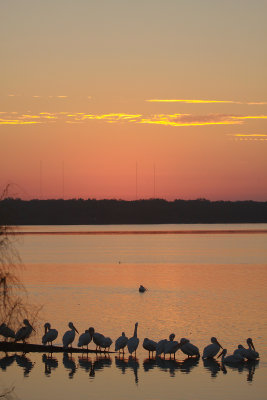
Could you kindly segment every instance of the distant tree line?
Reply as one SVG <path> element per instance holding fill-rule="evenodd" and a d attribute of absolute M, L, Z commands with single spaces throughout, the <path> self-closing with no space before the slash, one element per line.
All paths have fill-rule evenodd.
<path fill-rule="evenodd" d="M 31 200 L 27 201 L 19 199 L 7 198 L 0 201 L 1 208 L 5 210 L 5 214 L 0 217 L 0 224 L 15 225 L 69 225 L 114 224 L 163 224 L 176 223 L 180 224 L 185 223 L 260 223 L 267 222 L 267 202 L 245 201 L 210 201 L 205 199 L 168 201 L 161 199 L 137 200 L 138 201 L 81 199 L 61 200 Z"/>

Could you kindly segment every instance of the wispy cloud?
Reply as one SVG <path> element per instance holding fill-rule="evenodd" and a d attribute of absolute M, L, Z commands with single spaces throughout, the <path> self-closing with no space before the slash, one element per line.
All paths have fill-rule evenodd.
<path fill-rule="evenodd" d="M 77 116 L 82 120 L 92 119 L 97 120 L 103 120 L 107 122 L 118 122 L 122 121 L 135 122 L 141 117 L 142 117 L 142 114 L 136 114 L 116 113 L 109 113 L 107 114 L 85 114 L 81 116 Z"/>
<path fill-rule="evenodd" d="M 250 115 L 246 116 L 232 116 L 233 119 L 237 119 L 241 120 L 248 119 L 267 119 L 267 115 L 255 115 L 253 116 Z"/>
<path fill-rule="evenodd" d="M 231 134 L 229 135 L 235 138 L 235 140 L 248 141 L 267 141 L 267 134 L 248 134 L 239 133 L 235 134 Z"/>
<path fill-rule="evenodd" d="M 39 121 L 25 121 L 17 119 L 12 120 L 4 119 L 0 119 L 0 125 L 23 125 L 34 124 L 38 124 L 41 122 Z"/>
<path fill-rule="evenodd" d="M 197 104 L 210 104 L 214 103 L 225 104 L 237 104 L 256 105 L 266 105 L 267 103 L 267 102 L 245 102 L 230 100 L 214 100 L 194 99 L 149 99 L 144 101 L 147 101 L 145 102 L 165 103 L 178 103 Z"/>
<path fill-rule="evenodd" d="M 178 113 L 172 114 L 139 114 L 117 113 L 112 113 L 98 114 L 79 112 L 61 112 L 53 113 L 44 111 L 37 114 L 33 114 L 29 111 L 26 113 L 22 113 L 12 112 L 4 114 L 0 124 L 20 125 L 34 123 L 46 123 L 59 121 L 67 123 L 85 123 L 93 120 L 102 121 L 108 123 L 121 123 L 144 124 L 151 124 L 178 127 L 213 125 L 237 125 L 246 124 L 246 120 L 267 119 L 267 115 L 243 115 L 221 114 L 210 114 L 204 115 L 182 114 Z"/>
<path fill-rule="evenodd" d="M 242 122 L 237 120 L 235 121 L 231 119 L 231 116 L 214 114 L 203 116 L 199 116 L 184 114 L 172 114 L 170 115 L 166 114 L 161 114 L 157 115 L 147 118 L 143 118 L 137 122 L 144 124 L 157 124 L 171 126 L 179 127 L 186 126 L 192 126 L 215 125 L 226 125 L 241 124 Z"/>

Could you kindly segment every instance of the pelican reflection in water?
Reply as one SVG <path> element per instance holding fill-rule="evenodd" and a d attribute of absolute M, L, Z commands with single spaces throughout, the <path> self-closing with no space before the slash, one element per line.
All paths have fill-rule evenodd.
<path fill-rule="evenodd" d="M 6 354 L 3 358 L 0 358 L 0 367 L 2 371 L 6 371 L 7 367 L 11 366 L 15 360 L 16 358 L 16 356 L 14 355 L 10 356 L 9 357 L 7 353 Z"/>
<path fill-rule="evenodd" d="M 54 371 L 57 367 L 58 369 L 58 362 L 57 358 L 53 357 L 51 353 L 51 355 L 43 354 L 42 356 L 42 360 L 45 365 L 45 374 L 46 376 L 50 376 L 53 369 Z"/>
<path fill-rule="evenodd" d="M 218 373 L 222 370 L 222 368 L 219 362 L 213 358 L 205 358 L 207 359 L 203 359 L 203 364 L 205 369 L 211 373 L 211 377 L 214 378 L 216 378 Z"/>
<path fill-rule="evenodd" d="M 106 367 L 110 367 L 112 364 L 112 360 L 109 355 L 105 355 L 103 356 L 96 356 L 95 360 L 92 363 L 90 371 L 89 376 L 93 378 L 95 377 L 95 373 L 102 370 Z"/>
<path fill-rule="evenodd" d="M 66 369 L 69 370 L 69 378 L 73 378 L 74 375 L 77 369 L 77 367 L 75 363 L 75 360 L 66 352 L 64 352 L 63 355 L 63 364 Z"/>
<path fill-rule="evenodd" d="M 138 374 L 139 364 L 138 359 L 132 356 L 129 356 L 128 359 L 123 357 L 117 356 L 115 356 L 115 363 L 116 367 L 122 371 L 122 374 L 125 374 L 126 370 L 128 369 L 133 371 L 134 373 L 135 379 L 135 383 L 138 384 L 139 378 L 138 379 Z"/>
<path fill-rule="evenodd" d="M 229 365 L 227 364 L 227 368 L 226 367 L 225 365 L 223 365 L 224 369 L 224 372 L 227 373 L 227 369 L 228 369 L 231 369 L 232 371 L 237 370 L 239 374 L 247 371 L 247 379 L 245 379 L 249 382 L 252 382 L 256 369 L 257 367 L 258 369 L 259 361 L 260 360 L 251 360 L 243 363 L 240 363 L 236 365 Z"/>
<path fill-rule="evenodd" d="M 191 372 L 191 370 L 197 366 L 198 366 L 199 362 L 199 357 L 191 357 L 186 359 L 180 363 L 180 368 L 183 373 L 187 374 Z"/>
<path fill-rule="evenodd" d="M 91 358 L 88 357 L 88 354 L 84 355 L 78 357 L 79 367 L 86 371 L 87 373 L 90 372 L 92 366 L 92 362 Z"/>
<path fill-rule="evenodd" d="M 16 362 L 19 367 L 23 368 L 24 372 L 24 377 L 28 377 L 30 373 L 34 366 L 34 362 L 33 364 L 32 361 L 23 354 L 21 355 L 16 354 L 15 359 L 16 357 Z"/>
<path fill-rule="evenodd" d="M 180 368 L 180 364 L 177 360 L 173 359 L 163 359 L 159 357 L 158 359 L 157 357 L 157 365 L 160 370 L 167 372 L 169 372 L 170 376 L 173 377 L 175 376 L 175 372 Z"/>

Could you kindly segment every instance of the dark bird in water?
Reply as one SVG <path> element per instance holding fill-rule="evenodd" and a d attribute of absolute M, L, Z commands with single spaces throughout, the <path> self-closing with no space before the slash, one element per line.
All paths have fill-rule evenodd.
<path fill-rule="evenodd" d="M 223 351 L 223 348 L 219 343 L 215 337 L 212 337 L 211 340 L 211 344 L 210 344 L 204 348 L 203 353 L 203 354 L 202 358 L 204 359 L 208 358 L 212 358 L 216 356 L 221 348 Z"/>
<path fill-rule="evenodd" d="M 146 288 L 142 285 L 140 285 L 139 290 L 140 293 L 143 293 L 149 289 Z"/>
<path fill-rule="evenodd" d="M 240 354 L 240 355 L 248 360 L 257 360 L 255 359 L 259 358 L 259 354 L 255 349 L 253 342 L 251 338 L 247 338 L 247 343 L 249 347 L 248 349 L 244 348 L 242 345 L 238 345 L 238 350 L 237 348 L 234 352 L 234 356 L 236 354 Z"/>

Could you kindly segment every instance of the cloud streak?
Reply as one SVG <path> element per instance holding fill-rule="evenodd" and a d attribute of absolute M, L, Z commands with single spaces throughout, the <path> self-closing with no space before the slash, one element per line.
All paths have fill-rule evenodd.
<path fill-rule="evenodd" d="M 267 141 L 267 134 L 245 134 L 239 133 L 241 134 L 232 134 L 229 136 L 231 136 L 235 138 L 235 140 L 246 141 Z"/>
<path fill-rule="evenodd" d="M 253 105 L 266 105 L 267 103 L 267 102 L 245 102 L 230 100 L 214 100 L 194 99 L 149 99 L 144 101 L 147 101 L 145 102 L 164 103 L 176 103 L 197 104 L 211 104 L 215 103 L 222 104 L 232 104 Z"/>
<path fill-rule="evenodd" d="M 73 113 L 67 112 L 59 112 L 55 113 L 47 112 L 40 112 L 39 114 L 21 113 L 13 112 L 4 114 L 2 113 L 3 118 L 0 120 L 0 124 L 5 125 L 18 125 L 36 123 L 43 124 L 57 121 L 70 124 L 73 123 L 88 123 L 93 120 L 100 121 L 107 123 L 118 123 L 145 124 L 151 124 L 175 127 L 182 127 L 212 125 L 237 125 L 246 124 L 246 120 L 267 119 L 267 115 L 243 115 L 221 114 L 208 114 L 204 115 L 184 114 L 177 113 L 173 114 L 141 114 L 113 113 L 97 114 L 78 112 Z"/>

